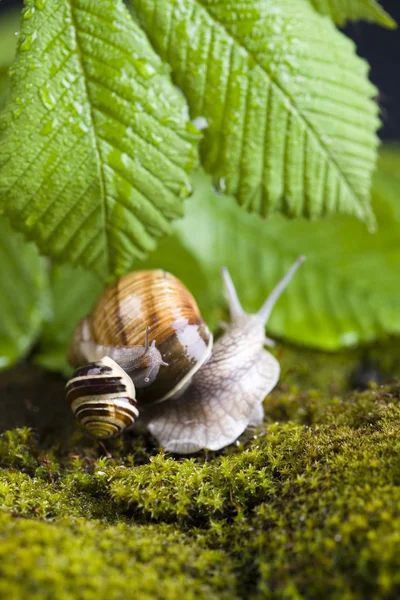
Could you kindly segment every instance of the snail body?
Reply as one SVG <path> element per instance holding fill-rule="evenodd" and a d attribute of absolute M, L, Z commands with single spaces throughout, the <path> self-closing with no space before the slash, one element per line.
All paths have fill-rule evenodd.
<path fill-rule="evenodd" d="M 256 315 L 245 315 L 243 319 L 236 319 L 214 345 L 212 358 L 193 378 L 191 385 L 180 400 L 155 407 L 148 428 L 152 434 L 167 451 L 183 454 L 193 453 L 203 448 L 218 450 L 235 441 L 250 424 L 259 425 L 263 418 L 262 403 L 265 397 L 275 386 L 279 380 L 280 366 L 274 356 L 263 348 L 265 343 L 264 324 Z M 223 386 L 219 378 L 223 378 Z"/>
<path fill-rule="evenodd" d="M 300 257 L 278 284 L 257 313 L 248 315 L 243 309 L 228 271 L 223 268 L 223 279 L 232 322 L 224 326 L 225 331 L 212 347 L 212 336 L 201 317 L 194 300 L 187 290 L 179 307 L 170 304 L 173 299 L 167 284 L 159 288 L 159 293 L 166 293 L 167 298 L 156 299 L 162 309 L 151 320 L 151 312 L 136 323 L 136 327 L 150 326 L 156 341 L 155 358 L 146 360 L 154 363 L 149 367 L 136 359 L 136 369 L 132 369 L 131 353 L 134 346 L 125 346 L 137 340 L 130 331 L 123 336 L 119 331 L 118 320 L 132 325 L 133 316 L 147 303 L 138 305 L 136 293 L 126 303 L 126 312 L 111 313 L 104 299 L 120 296 L 119 287 L 124 278 L 115 284 L 114 291 L 101 299 L 95 309 L 96 318 L 92 317 L 81 322 L 74 339 L 70 358 L 82 364 L 109 355 L 131 376 L 138 389 L 138 402 L 143 422 L 165 450 L 182 454 L 192 453 L 204 448 L 217 450 L 235 441 L 250 424 L 261 424 L 263 417 L 263 400 L 278 382 L 280 371 L 279 362 L 264 347 L 272 343 L 265 335 L 265 327 L 274 305 L 304 259 Z M 153 273 L 171 282 L 177 279 L 161 271 L 133 273 L 134 278 Z M 151 372 L 151 382 L 144 383 L 143 369 Z M 95 323 L 102 324 L 108 333 L 99 335 Z M 115 345 L 116 338 L 110 323 L 116 324 L 119 345 Z M 175 366 L 172 375 L 167 373 L 171 365 Z M 167 313 L 173 320 L 172 324 L 165 318 Z M 182 371 L 177 375 L 181 357 Z"/>

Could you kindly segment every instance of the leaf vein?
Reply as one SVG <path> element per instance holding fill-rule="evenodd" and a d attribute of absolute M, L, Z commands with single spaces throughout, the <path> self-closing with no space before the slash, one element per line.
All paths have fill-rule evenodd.
<path fill-rule="evenodd" d="M 91 117 L 92 142 L 93 150 L 97 156 L 98 172 L 98 180 L 100 187 L 100 193 L 102 201 L 102 208 L 101 210 L 103 218 L 103 229 L 105 232 L 108 218 L 107 211 L 107 206 L 105 200 L 105 184 L 104 177 L 101 166 L 103 163 L 102 156 L 96 140 L 95 118 L 93 112 L 91 99 L 88 86 L 86 81 L 87 75 L 85 64 L 82 51 L 80 47 L 78 35 L 79 27 L 74 12 L 74 8 L 76 8 L 76 0 L 70 0 L 71 14 L 71 18 L 74 25 L 74 29 L 77 51 L 78 56 L 83 75 L 84 86 Z M 106 258 L 108 265 L 110 265 L 109 245 L 107 243 Z"/>

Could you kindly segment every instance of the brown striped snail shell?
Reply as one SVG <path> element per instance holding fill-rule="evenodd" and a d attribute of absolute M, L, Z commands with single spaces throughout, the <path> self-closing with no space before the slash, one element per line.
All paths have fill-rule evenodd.
<path fill-rule="evenodd" d="M 108 357 L 105 357 L 99 361 L 87 364 L 77 370 L 67 384 L 66 389 L 67 400 L 70 402 L 71 408 L 78 421 L 94 436 L 100 438 L 107 438 L 117 435 L 134 423 L 139 414 L 135 396 L 135 388 L 131 379 L 117 363 Z"/>
<path fill-rule="evenodd" d="M 117 362 L 132 378 L 137 389 L 137 396 L 141 403 L 160 402 L 170 398 L 179 396 L 189 384 L 192 377 L 211 355 L 213 339 L 212 335 L 202 318 L 196 302 L 192 295 L 182 282 L 171 274 L 161 270 L 145 270 L 131 273 L 117 280 L 102 293 L 91 315 L 81 321 L 76 330 L 69 352 L 69 362 L 76 367 L 97 360 L 107 355 Z M 144 329 L 151 327 L 151 335 L 163 360 L 153 368 L 151 381 L 145 382 L 140 379 L 140 370 L 131 371 L 131 356 L 134 349 L 142 344 Z M 160 364 L 165 366 L 159 370 Z"/>

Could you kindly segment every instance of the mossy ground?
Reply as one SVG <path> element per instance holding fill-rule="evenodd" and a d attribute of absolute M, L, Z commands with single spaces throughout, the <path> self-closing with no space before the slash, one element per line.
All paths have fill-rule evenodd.
<path fill-rule="evenodd" d="M 99 599 L 129 598 L 144 599 L 262 598 L 303 599 L 387 599 L 400 597 L 400 426 L 399 341 L 364 352 L 326 355 L 288 349 L 278 350 L 283 366 L 281 384 L 266 400 L 266 420 L 263 428 L 246 432 L 238 444 L 218 453 L 203 453 L 191 458 L 178 458 L 159 451 L 148 436 L 136 432 L 106 445 L 111 457 L 76 431 L 61 443 L 49 443 L 29 428 L 8 430 L 0 436 L 0 598 Z M 364 392 L 350 390 L 372 376 L 388 383 L 372 385 Z M 52 393 L 51 403 L 64 401 Z M 7 374 L 7 394 L 13 389 Z"/>

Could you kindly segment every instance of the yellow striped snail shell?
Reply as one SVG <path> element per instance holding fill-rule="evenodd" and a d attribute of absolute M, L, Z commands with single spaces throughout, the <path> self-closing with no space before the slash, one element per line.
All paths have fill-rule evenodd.
<path fill-rule="evenodd" d="M 134 272 L 118 279 L 102 293 L 92 313 L 78 324 L 69 349 L 68 358 L 72 366 L 77 367 L 101 360 L 105 356 L 110 357 L 128 374 L 133 381 L 139 403 L 143 406 L 178 396 L 186 389 L 194 375 L 211 355 L 213 337 L 201 316 L 196 301 L 183 283 L 171 274 L 161 270 L 148 270 Z M 149 346 L 148 335 L 150 328 L 153 344 Z M 141 345 L 145 329 L 147 333 L 145 345 Z"/>
<path fill-rule="evenodd" d="M 100 438 L 107 438 L 119 434 L 136 420 L 139 413 L 135 396 L 135 388 L 131 379 L 117 363 L 108 357 L 105 357 L 99 361 L 80 367 L 69 381 L 66 387 L 66 394 L 72 410 L 79 422 L 94 436 Z"/>

